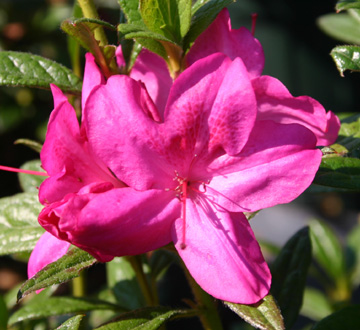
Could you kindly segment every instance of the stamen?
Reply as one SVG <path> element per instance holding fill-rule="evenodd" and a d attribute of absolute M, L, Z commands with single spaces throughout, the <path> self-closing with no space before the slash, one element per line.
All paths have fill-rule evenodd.
<path fill-rule="evenodd" d="M 45 172 L 36 171 L 21 169 L 19 169 L 11 167 L 4 166 L 0 165 L 0 170 L 2 170 L 19 173 L 31 174 L 32 175 L 44 176 L 48 177 L 49 175 Z"/>
<path fill-rule="evenodd" d="M 255 34 L 256 21 L 258 16 L 258 14 L 257 13 L 253 13 L 251 14 L 252 22 L 251 33 L 253 37 Z"/>
<path fill-rule="evenodd" d="M 188 182 L 184 180 L 182 183 L 182 194 L 181 198 L 182 204 L 182 221 L 183 219 L 182 241 L 180 245 L 180 247 L 182 250 L 186 248 L 186 206 L 187 190 L 187 186 Z"/>

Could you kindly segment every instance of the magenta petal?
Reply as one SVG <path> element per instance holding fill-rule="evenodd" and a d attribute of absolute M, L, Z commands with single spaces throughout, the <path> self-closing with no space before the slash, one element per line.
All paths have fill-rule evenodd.
<path fill-rule="evenodd" d="M 87 53 L 85 56 L 86 60 L 84 73 L 84 77 L 82 89 L 82 111 L 84 111 L 85 107 L 86 101 L 89 95 L 93 88 L 101 84 L 105 84 L 105 79 L 103 75 L 97 65 L 94 57 L 91 53 Z"/>
<path fill-rule="evenodd" d="M 87 102 L 86 117 L 89 141 L 95 153 L 117 177 L 128 185 L 139 190 L 158 187 L 169 188 L 167 183 L 172 181 L 173 173 L 169 176 L 166 172 L 167 162 L 159 156 L 163 146 L 162 141 L 159 140 L 159 124 L 153 118 L 150 100 L 146 91 L 140 83 L 126 76 L 113 76 L 108 79 L 107 84 L 93 90 Z"/>
<path fill-rule="evenodd" d="M 186 57 L 187 61 L 191 65 L 200 59 L 215 53 L 220 52 L 233 59 L 240 57 L 244 63 L 249 73 L 252 78 L 259 76 L 263 70 L 264 64 L 264 55 L 262 47 L 257 39 L 253 37 L 247 29 L 243 27 L 239 29 L 231 29 L 231 24 L 229 14 L 227 9 L 223 9 L 219 14 L 216 19 L 196 40 Z"/>
<path fill-rule="evenodd" d="M 282 83 L 278 80 L 269 76 L 263 76 L 253 80 L 253 85 L 258 103 L 259 116 L 258 117 L 259 120 L 273 120 L 277 122 L 286 124 L 293 123 L 298 123 L 310 129 L 316 136 L 318 140 L 317 145 L 326 146 L 335 142 L 340 128 L 340 120 L 330 111 L 327 115 L 325 110 L 320 103 L 308 96 L 293 97 Z"/>
<path fill-rule="evenodd" d="M 180 204 L 172 192 L 165 192 L 161 190 L 151 190 L 139 192 L 129 188 L 111 189 L 103 184 L 84 187 L 78 194 L 68 195 L 64 201 L 48 207 L 43 210 L 39 217 L 40 224 L 48 231 L 61 238 L 69 241 L 73 244 L 89 252 L 101 261 L 109 261 L 110 256 L 134 255 L 144 253 L 168 244 L 171 240 L 171 225 L 180 213 Z"/>
<path fill-rule="evenodd" d="M 173 237 L 176 248 L 193 278 L 205 291 L 216 298 L 234 303 L 249 304 L 256 303 L 266 295 L 269 291 L 271 279 L 271 275 L 254 235 L 246 218 L 240 213 L 229 213 L 222 210 L 218 210 L 205 198 L 199 198 L 195 201 L 187 198 L 186 233 L 185 249 L 181 249 L 183 220 L 179 218 L 175 223 L 173 230 Z"/>
<path fill-rule="evenodd" d="M 311 183 L 319 167 L 322 155 L 321 150 L 315 149 L 316 138 L 309 130 L 299 125 L 283 125 L 268 121 L 262 121 L 257 123 L 249 139 L 249 143 L 244 147 L 240 154 L 235 157 L 222 156 L 209 166 L 213 171 L 214 176 L 207 188 L 208 193 L 213 195 L 214 201 L 226 209 L 233 211 L 254 211 L 279 204 L 290 202 L 301 194 Z"/>
<path fill-rule="evenodd" d="M 45 232 L 40 238 L 31 254 L 28 264 L 28 278 L 30 278 L 47 265 L 57 260 L 65 255 L 70 245 L 67 241 L 60 240 L 49 233 Z"/>
<path fill-rule="evenodd" d="M 146 88 L 160 113 L 162 118 L 170 89 L 173 82 L 168 70 L 166 63 L 161 57 L 145 49 L 143 49 L 137 58 L 135 63 L 130 72 L 130 77 L 145 84 Z M 118 64 L 124 65 L 125 63 L 122 56 L 121 47 L 118 47 L 116 53 Z"/>

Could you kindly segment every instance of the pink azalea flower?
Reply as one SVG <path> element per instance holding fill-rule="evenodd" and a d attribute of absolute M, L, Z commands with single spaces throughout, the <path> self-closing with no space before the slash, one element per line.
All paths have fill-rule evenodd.
<path fill-rule="evenodd" d="M 321 151 L 316 149 L 316 136 L 307 128 L 298 124 L 285 124 L 269 120 L 259 120 L 256 96 L 247 68 L 240 58 L 231 59 L 219 52 L 197 61 L 181 74 L 171 87 L 164 111 L 159 111 L 141 84 L 126 76 L 113 76 L 105 83 L 100 83 L 89 92 L 83 108 L 83 123 L 80 129 L 73 111 L 66 100 L 58 103 L 51 117 L 46 140 L 41 156 L 44 167 L 50 175 L 40 189 L 40 197 L 45 206 L 39 217 L 39 222 L 48 232 L 89 252 L 101 261 L 108 261 L 115 256 L 139 254 L 159 248 L 173 241 L 180 255 L 194 278 L 202 288 L 217 298 L 238 303 L 255 303 L 267 294 L 270 286 L 271 276 L 248 222 L 241 212 L 250 212 L 293 200 L 309 186 L 321 161 Z M 54 88 L 55 99 L 62 100 L 58 90 Z"/>
<path fill-rule="evenodd" d="M 228 9 L 223 9 L 212 24 L 199 36 L 186 56 L 186 61 L 189 66 L 201 59 L 215 53 L 223 53 L 232 59 L 241 58 L 251 78 L 258 105 L 258 120 L 271 120 L 281 123 L 298 123 L 310 129 L 317 136 L 317 146 L 326 146 L 335 142 L 340 126 L 340 120 L 330 111 L 326 113 L 322 105 L 312 98 L 307 96 L 293 97 L 284 85 L 276 78 L 261 75 L 264 67 L 264 53 L 260 43 L 246 28 L 232 29 Z M 132 78 L 142 81 L 146 86 L 159 111 L 164 111 L 165 105 L 172 82 L 165 62 L 161 57 L 146 50 L 142 50 L 130 74 Z M 117 50 L 117 59 L 119 66 L 125 65 L 120 46 Z"/>

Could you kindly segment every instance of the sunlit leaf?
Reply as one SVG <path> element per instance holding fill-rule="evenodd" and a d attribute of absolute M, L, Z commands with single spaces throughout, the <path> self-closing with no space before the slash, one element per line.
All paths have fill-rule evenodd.
<path fill-rule="evenodd" d="M 81 325 L 81 321 L 84 316 L 85 315 L 77 315 L 71 318 L 70 318 L 58 327 L 56 330 L 79 330 Z"/>
<path fill-rule="evenodd" d="M 193 310 L 179 309 L 172 309 L 164 307 L 151 307 L 138 310 L 123 314 L 118 318 L 117 317 L 117 322 L 110 323 L 95 329 L 100 330 L 153 330 L 157 329 L 164 324 L 169 321 L 176 318 L 183 317 L 190 317 L 195 316 L 197 312 Z"/>
<path fill-rule="evenodd" d="M 13 86 L 23 86 L 50 89 L 50 83 L 57 85 L 62 91 L 70 93 L 80 93 L 82 84 L 80 79 L 69 69 L 58 63 L 50 60 L 43 57 L 27 53 L 8 51 L 0 51 L 0 85 Z"/>
<path fill-rule="evenodd" d="M 39 203 L 37 193 L 27 193 L 21 193 L 13 196 L 0 199 L 0 255 L 10 254 L 27 251 L 31 251 L 40 237 L 45 230 L 39 226 L 37 219 L 39 214 L 43 206 Z"/>
<path fill-rule="evenodd" d="M 341 76 L 343 76 L 344 71 L 348 70 L 353 71 L 360 71 L 360 47 L 358 46 L 337 46 L 331 51 L 331 55 Z"/>
<path fill-rule="evenodd" d="M 360 1 L 358 0 L 341 0 L 337 2 L 336 6 L 336 10 L 339 12 L 343 10 L 346 10 L 354 8 L 356 9 L 360 9 Z"/>
<path fill-rule="evenodd" d="M 23 191 L 28 192 L 33 192 L 38 193 L 38 189 L 40 185 L 46 178 L 47 177 L 37 175 L 33 175 L 24 173 L 20 173 L 18 174 L 20 185 Z M 21 167 L 21 169 L 35 171 L 44 172 L 44 170 L 42 169 L 40 160 L 34 160 L 24 163 Z"/>
<path fill-rule="evenodd" d="M 269 294 L 258 303 L 253 305 L 236 304 L 228 302 L 224 302 L 225 305 L 242 318 L 248 323 L 256 328 L 263 330 L 283 330 L 285 329 L 282 316 L 280 311 L 273 297 Z"/>
<path fill-rule="evenodd" d="M 303 297 L 308 269 L 311 262 L 311 244 L 309 232 L 309 228 L 305 227 L 292 236 L 282 249 L 272 266 L 272 283 L 271 292 L 276 299 L 284 318 L 285 327 L 290 330 L 297 318 L 302 305 Z"/>
<path fill-rule="evenodd" d="M 9 319 L 9 325 L 28 320 L 46 318 L 55 315 L 62 315 L 72 313 L 83 313 L 94 310 L 120 310 L 119 306 L 103 301 L 87 298 L 63 297 L 51 297 L 45 300 L 32 302 L 26 304 L 14 313 L 13 313 Z"/>
<path fill-rule="evenodd" d="M 331 37 L 337 40 L 347 43 L 360 45 L 360 24 L 354 17 L 347 13 L 342 13 L 338 14 L 332 13 L 321 16 L 317 19 L 317 23 L 321 30 Z"/>
<path fill-rule="evenodd" d="M 79 276 L 80 271 L 93 265 L 96 261 L 96 259 L 86 252 L 80 249 L 74 247 L 68 251 L 66 255 L 54 262 L 48 265 L 31 278 L 24 283 L 20 289 L 17 297 L 19 301 L 21 299 L 25 296 L 40 289 L 56 284 L 66 282 L 75 277 Z"/>

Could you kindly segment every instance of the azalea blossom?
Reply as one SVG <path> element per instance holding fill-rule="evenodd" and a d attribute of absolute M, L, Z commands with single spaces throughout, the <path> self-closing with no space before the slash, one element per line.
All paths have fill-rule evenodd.
<path fill-rule="evenodd" d="M 203 289 L 215 297 L 226 301 L 249 304 L 257 302 L 267 294 L 270 288 L 271 276 L 250 226 L 242 212 L 252 212 L 282 203 L 290 202 L 302 193 L 312 182 L 321 160 L 321 152 L 315 146 L 333 143 L 339 128 L 338 118 L 308 96 L 294 98 L 276 78 L 261 76 L 264 61 L 262 49 L 258 41 L 245 29 L 231 30 L 227 11 L 223 11 L 211 26 L 197 40 L 187 56 L 188 66 L 173 83 L 162 58 L 147 51 L 141 53 L 129 77 L 116 74 L 105 81 L 92 56 L 87 54 L 82 99 L 82 121 L 80 127 L 71 104 L 56 86 L 52 87 L 55 107 L 50 119 L 45 143 L 41 155 L 42 165 L 50 176 L 40 187 L 40 200 L 45 206 L 39 217 L 39 223 L 51 234 L 44 237 L 34 250 L 32 260 L 34 272 L 48 262 L 55 260 L 60 256 L 49 253 L 46 262 L 37 262 L 45 257 L 41 251 L 47 240 L 59 239 L 65 251 L 69 242 L 89 252 L 99 260 L 105 262 L 117 256 L 142 254 L 173 242 L 190 273 Z M 213 41 L 211 46 L 201 47 L 208 44 L 210 34 Z M 121 66 L 121 52 L 117 54 Z"/>

